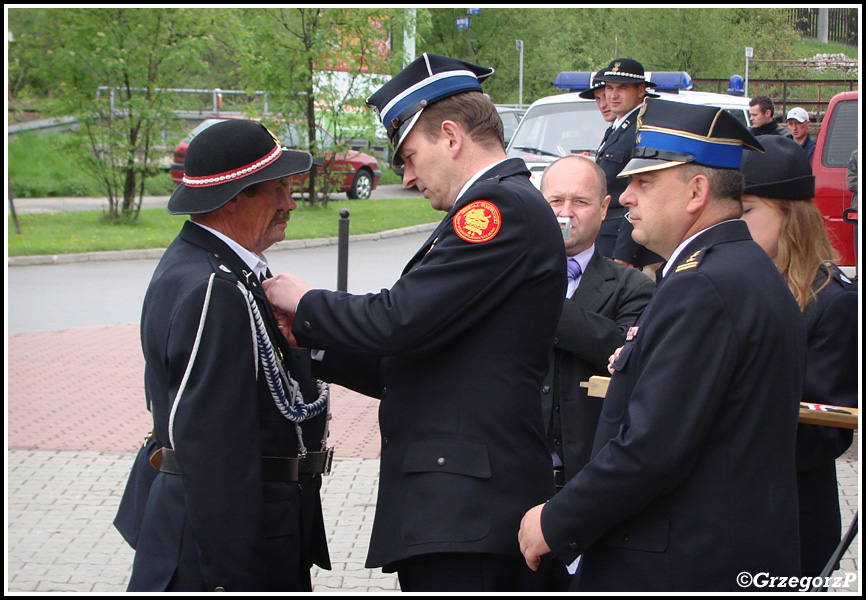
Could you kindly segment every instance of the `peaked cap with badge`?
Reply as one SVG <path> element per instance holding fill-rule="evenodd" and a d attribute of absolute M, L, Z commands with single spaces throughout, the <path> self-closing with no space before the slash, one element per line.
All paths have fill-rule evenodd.
<path fill-rule="evenodd" d="M 312 158 L 309 153 L 283 148 L 278 139 L 262 124 L 254 121 L 237 119 L 230 119 L 214 124 L 203 131 L 189 143 L 184 162 L 184 177 L 169 199 L 167 210 L 171 214 L 200 214 L 210 212 L 223 206 L 245 189 L 255 184 L 306 172 L 312 167 Z"/>
<path fill-rule="evenodd" d="M 366 104 L 374 109 L 385 127 L 393 148 L 392 165 L 399 168 L 403 163 L 399 155 L 400 146 L 426 107 L 438 101 L 456 94 L 473 91 L 481 91 L 481 82 L 495 71 L 491 68 L 482 67 L 460 60 L 428 53 L 424 53 L 421 57 L 411 63 L 367 99 Z"/>
<path fill-rule="evenodd" d="M 811 200 L 815 195 L 815 180 L 809 160 L 799 144 L 791 139 L 773 135 L 758 136 L 757 140 L 765 149 L 764 153 L 749 152 L 743 159 L 742 170 L 745 180 L 744 194 L 784 200 Z"/>
<path fill-rule="evenodd" d="M 594 77 L 603 82 L 639 83 L 643 83 L 649 88 L 654 88 L 657 84 L 647 79 L 644 69 L 641 63 L 633 59 L 623 58 L 616 58 L 606 68 L 598 72 Z"/>
<path fill-rule="evenodd" d="M 690 163 L 715 168 L 740 169 L 744 149 L 763 152 L 763 146 L 735 117 L 723 109 L 717 107 L 692 105 L 656 99 L 648 99 L 641 108 L 638 116 L 636 145 L 631 160 L 617 176 L 621 178 L 644 172 L 668 168 Z"/>

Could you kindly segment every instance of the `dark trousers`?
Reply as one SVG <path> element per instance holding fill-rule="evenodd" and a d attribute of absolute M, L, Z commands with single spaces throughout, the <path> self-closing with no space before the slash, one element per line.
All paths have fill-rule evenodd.
<path fill-rule="evenodd" d="M 549 576 L 549 561 L 542 560 L 542 565 L 536 573 L 530 570 L 522 557 L 468 553 L 441 553 L 416 556 L 397 563 L 396 568 L 402 592 L 497 592 L 520 591 L 545 591 Z"/>

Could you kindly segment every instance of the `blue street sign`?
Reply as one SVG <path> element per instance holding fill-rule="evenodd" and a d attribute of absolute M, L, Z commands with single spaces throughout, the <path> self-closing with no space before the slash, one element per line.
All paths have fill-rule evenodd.
<path fill-rule="evenodd" d="M 468 17 L 461 17 L 456 19 L 456 29 L 468 29 L 470 26 L 470 21 Z"/>
<path fill-rule="evenodd" d="M 468 10 L 468 14 L 473 15 L 480 15 L 481 11 L 481 8 L 469 8 Z"/>

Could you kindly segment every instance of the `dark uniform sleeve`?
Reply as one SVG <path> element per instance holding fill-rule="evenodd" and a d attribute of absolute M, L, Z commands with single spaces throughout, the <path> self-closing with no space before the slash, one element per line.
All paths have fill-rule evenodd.
<path fill-rule="evenodd" d="M 474 198 L 485 199 L 497 206 L 501 216 L 501 228 L 493 238 L 480 243 L 471 243 L 459 238 L 450 222 L 444 228 L 435 245 L 419 264 L 401 277 L 390 290 L 359 296 L 322 290 L 312 290 L 303 296 L 294 319 L 293 332 L 299 344 L 305 347 L 358 351 L 383 356 L 422 352 L 442 345 L 468 329 L 512 292 L 516 286 L 531 283 L 531 275 L 519 272 L 529 268 L 526 258 L 532 238 L 525 233 L 528 225 L 514 226 L 533 222 L 525 213 L 526 209 L 516 194 L 493 184 L 473 186 Z"/>
<path fill-rule="evenodd" d="M 857 359 L 858 345 L 857 302 L 857 290 L 852 288 L 835 295 L 826 305 L 809 333 L 807 344 L 806 372 L 803 401 L 809 403 L 827 404 L 854 408 L 858 406 L 857 387 L 858 366 Z M 835 459 L 847 450 L 853 440 L 853 430 L 814 425 L 799 425 L 797 437 L 797 465 L 799 470 L 806 470 Z M 837 285 L 835 281 L 829 285 Z"/>

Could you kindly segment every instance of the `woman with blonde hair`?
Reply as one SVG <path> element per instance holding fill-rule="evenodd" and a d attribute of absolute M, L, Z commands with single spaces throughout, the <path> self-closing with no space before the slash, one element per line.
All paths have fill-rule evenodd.
<path fill-rule="evenodd" d="M 815 184 L 808 158 L 796 142 L 777 136 L 759 136 L 766 153 L 745 152 L 742 169 L 745 177 L 743 216 L 754 239 L 774 261 L 797 301 L 806 320 L 807 352 L 804 392 L 800 402 L 857 407 L 857 358 L 857 287 L 836 265 L 838 255 L 828 238 L 822 216 L 813 202 Z M 835 461 L 852 443 L 852 430 L 800 424 L 797 436 L 797 466 L 800 521 L 801 565 L 803 575 L 819 575 L 839 542 L 841 531 Z"/>

